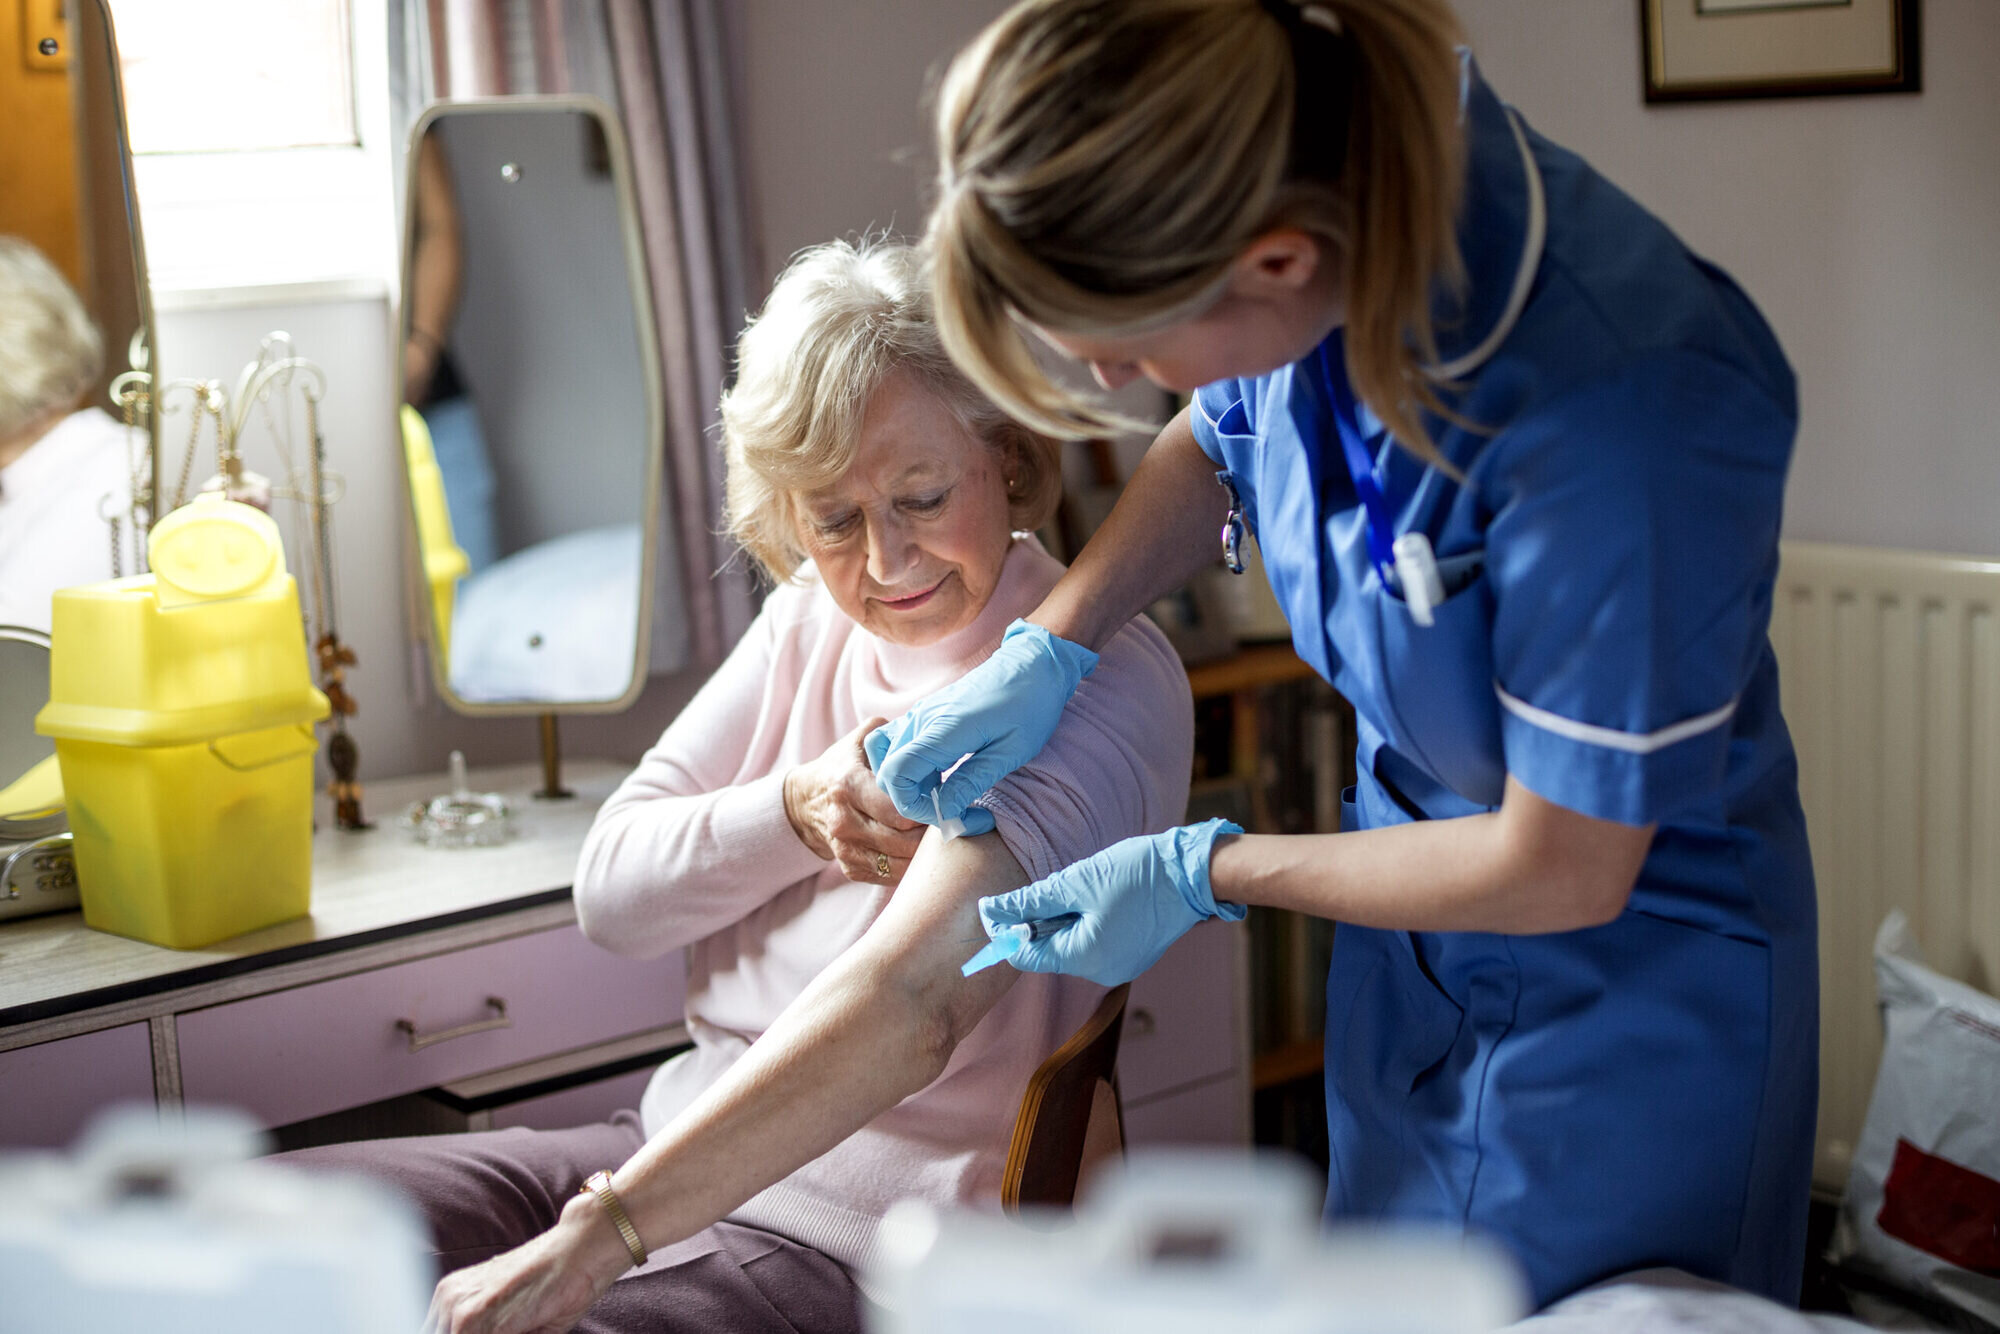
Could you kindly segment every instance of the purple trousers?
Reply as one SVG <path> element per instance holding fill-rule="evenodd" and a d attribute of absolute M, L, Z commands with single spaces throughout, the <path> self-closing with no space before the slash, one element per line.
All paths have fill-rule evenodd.
<path fill-rule="evenodd" d="M 387 1183 L 416 1203 L 431 1229 L 440 1273 L 475 1264 L 519 1245 L 550 1228 L 589 1174 L 618 1167 L 641 1147 L 644 1137 L 637 1115 L 627 1110 L 602 1123 L 555 1131 L 521 1129 L 360 1142 L 295 1151 L 270 1160 L 305 1169 L 354 1171 Z M 588 1334 L 673 1334 L 720 1331 L 744 1334 L 861 1334 L 860 1297 L 849 1274 L 830 1257 L 770 1232 L 724 1221 L 650 1255 L 648 1265 L 615 1282 L 575 1328 Z"/>

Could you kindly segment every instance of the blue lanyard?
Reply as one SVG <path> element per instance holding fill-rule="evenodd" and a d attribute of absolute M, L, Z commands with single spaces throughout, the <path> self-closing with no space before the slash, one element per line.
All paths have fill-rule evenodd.
<path fill-rule="evenodd" d="M 1357 403 L 1347 376 L 1343 360 L 1338 366 L 1328 355 L 1326 341 L 1317 350 L 1323 382 L 1327 385 L 1332 399 L 1333 414 L 1346 465 L 1365 512 L 1367 545 L 1370 557 L 1385 587 L 1392 586 L 1392 572 L 1396 569 L 1393 551 L 1394 521 L 1371 458 L 1362 439 L 1358 423 Z"/>

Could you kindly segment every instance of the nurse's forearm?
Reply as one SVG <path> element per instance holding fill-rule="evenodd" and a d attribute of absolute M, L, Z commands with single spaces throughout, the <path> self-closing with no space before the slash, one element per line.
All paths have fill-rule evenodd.
<path fill-rule="evenodd" d="M 1107 519 L 1072 562 L 1071 568 L 1028 619 L 1062 637 L 1096 650 L 1157 598 L 1176 589 L 1220 557 L 1219 533 L 1227 511 L 1227 494 L 1215 481 L 1216 466 L 1200 449 L 1189 426 L 1185 408 L 1161 431 Z"/>
<path fill-rule="evenodd" d="M 1654 827 L 1636 828 L 1587 817 L 1543 800 L 1511 778 L 1499 812 L 1330 835 L 1241 836 L 1218 842 L 1210 863 L 1210 884 L 1216 899 L 1290 909 L 1341 922 L 1388 929 L 1535 934 L 1579 929 L 1611 921 L 1623 910 L 1651 842 Z"/>

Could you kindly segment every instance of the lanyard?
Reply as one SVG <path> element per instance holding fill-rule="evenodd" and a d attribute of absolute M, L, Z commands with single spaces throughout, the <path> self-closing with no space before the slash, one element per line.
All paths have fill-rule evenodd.
<path fill-rule="evenodd" d="M 1357 404 L 1343 364 L 1335 365 L 1322 342 L 1317 352 L 1323 379 L 1330 392 L 1336 428 L 1348 470 L 1365 512 L 1365 531 L 1369 555 L 1385 590 L 1398 588 L 1416 625 L 1433 625 L 1435 609 L 1445 598 L 1437 562 L 1426 534 L 1415 531 L 1396 537 L 1393 516 L 1359 429 Z"/>
<path fill-rule="evenodd" d="M 1323 380 L 1331 393 L 1334 419 L 1346 465 L 1365 511 L 1367 544 L 1370 557 L 1385 587 L 1392 586 L 1391 576 L 1396 567 L 1393 546 L 1395 525 L 1373 463 L 1363 442 L 1358 423 L 1357 404 L 1343 364 L 1336 366 L 1328 355 L 1326 341 L 1317 350 Z"/>

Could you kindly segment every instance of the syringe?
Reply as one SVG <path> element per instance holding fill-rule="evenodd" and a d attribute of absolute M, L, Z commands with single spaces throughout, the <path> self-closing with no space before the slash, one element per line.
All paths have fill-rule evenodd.
<path fill-rule="evenodd" d="M 961 967 L 962 974 L 967 977 L 1004 960 L 1011 960 L 1026 943 L 1043 939 L 1081 920 L 1081 913 L 1070 912 L 1043 919 L 1009 925 L 994 933 L 991 940 Z"/>

